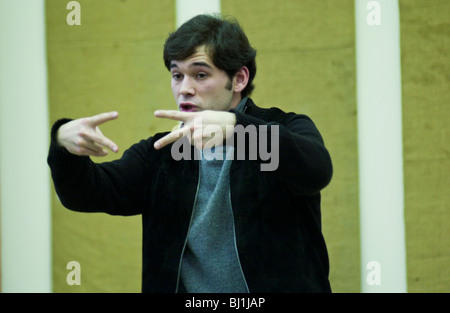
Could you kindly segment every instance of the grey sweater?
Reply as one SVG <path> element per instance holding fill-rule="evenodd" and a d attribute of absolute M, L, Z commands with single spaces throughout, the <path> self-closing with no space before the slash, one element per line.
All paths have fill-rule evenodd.
<path fill-rule="evenodd" d="M 242 270 L 237 251 L 233 215 L 230 198 L 230 180 L 229 175 L 232 159 L 226 155 L 233 156 L 233 147 L 220 146 L 215 148 L 223 152 L 223 159 L 213 157 L 218 155 L 213 148 L 200 151 L 201 155 L 199 179 L 196 200 L 188 233 L 187 242 L 182 261 L 181 276 L 184 288 L 187 292 L 200 293 L 212 292 L 217 293 L 245 293 L 249 291 Z M 242 111 L 247 98 L 244 98 L 237 107 L 237 111 Z"/>

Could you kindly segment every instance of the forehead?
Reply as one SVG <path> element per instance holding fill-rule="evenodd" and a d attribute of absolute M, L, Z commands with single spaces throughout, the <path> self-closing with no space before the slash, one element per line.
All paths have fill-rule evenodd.
<path fill-rule="evenodd" d="M 170 64 L 171 69 L 172 68 L 190 67 L 199 66 L 204 66 L 209 67 L 212 69 L 217 69 L 214 65 L 214 64 L 204 46 L 199 46 L 196 50 L 192 55 L 183 60 L 172 60 Z"/>

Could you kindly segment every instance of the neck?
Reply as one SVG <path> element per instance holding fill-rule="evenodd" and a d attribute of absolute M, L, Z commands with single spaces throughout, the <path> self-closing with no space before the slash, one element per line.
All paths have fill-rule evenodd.
<path fill-rule="evenodd" d="M 242 99 L 241 93 L 234 93 L 233 96 L 230 107 L 230 109 L 235 109 L 241 101 Z"/>

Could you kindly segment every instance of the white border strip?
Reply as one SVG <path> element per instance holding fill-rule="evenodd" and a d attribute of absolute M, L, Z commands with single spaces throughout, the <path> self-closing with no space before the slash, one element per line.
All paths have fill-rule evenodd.
<path fill-rule="evenodd" d="M 397 0 L 381 0 L 377 1 L 355 0 L 357 75 L 358 140 L 359 158 L 360 225 L 361 239 L 361 291 L 366 292 L 407 292 L 406 274 L 406 260 L 404 226 L 403 154 L 402 149 L 402 118 L 399 10 Z"/>
<path fill-rule="evenodd" d="M 176 27 L 178 28 L 183 23 L 196 15 L 201 14 L 213 14 L 221 12 L 221 4 L 220 0 L 176 0 Z"/>
<path fill-rule="evenodd" d="M 47 96 L 47 80 L 44 0 L 16 0 L 12 1 L 0 1 L 0 154 L 1 230 L 1 266 L 2 292 L 52 292 L 51 247 L 51 211 L 49 170 L 46 162 L 49 134 Z"/>

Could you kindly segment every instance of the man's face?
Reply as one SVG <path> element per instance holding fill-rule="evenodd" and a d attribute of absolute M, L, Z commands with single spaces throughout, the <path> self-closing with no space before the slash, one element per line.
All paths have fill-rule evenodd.
<path fill-rule="evenodd" d="M 234 83 L 228 76 L 226 72 L 216 67 L 205 50 L 204 46 L 200 46 L 194 54 L 184 60 L 171 61 L 171 87 L 179 110 L 189 112 L 208 110 L 227 111 L 236 107 L 240 100 L 240 93 L 233 92 Z"/>

